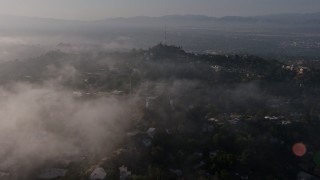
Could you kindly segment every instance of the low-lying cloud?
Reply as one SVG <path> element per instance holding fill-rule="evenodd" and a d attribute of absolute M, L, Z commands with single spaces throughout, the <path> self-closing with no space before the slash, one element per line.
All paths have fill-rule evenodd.
<path fill-rule="evenodd" d="M 131 113 L 134 109 L 133 103 L 132 99 L 121 100 L 115 97 L 91 98 L 90 99 L 75 97 L 71 91 L 57 84 L 58 81 L 51 81 L 42 85 L 37 85 L 25 83 L 17 83 L 4 87 L 0 88 L 0 166 L 0 170 L 9 171 L 14 171 L 23 169 L 26 171 L 42 163 L 47 160 L 83 155 L 86 153 L 106 153 L 114 146 L 122 135 L 126 124 L 129 124 Z"/>

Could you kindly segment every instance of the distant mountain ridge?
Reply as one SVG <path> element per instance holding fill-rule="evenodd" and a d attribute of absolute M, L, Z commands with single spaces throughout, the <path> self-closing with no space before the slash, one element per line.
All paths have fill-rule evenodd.
<path fill-rule="evenodd" d="M 213 21 L 222 22 L 265 22 L 282 23 L 286 22 L 287 23 L 298 23 L 315 22 L 319 23 L 320 21 L 320 12 L 316 12 L 318 13 L 310 13 L 302 14 L 296 13 L 276 14 L 256 16 L 230 16 L 218 17 L 214 17 L 203 15 L 168 15 L 156 17 L 142 16 L 131 17 L 123 18 L 124 17 L 118 18 L 110 18 L 102 20 L 97 21 L 99 22 L 103 22 L 119 20 L 143 21 L 143 20 L 147 21 L 147 20 L 170 21 L 200 21 L 215 22 Z"/>
<path fill-rule="evenodd" d="M 215 21 L 220 22 L 276 22 L 281 23 L 285 22 L 290 23 L 294 22 L 298 23 L 315 22 L 320 23 L 320 12 L 315 13 L 307 13 L 303 14 L 299 13 L 272 14 L 268 15 L 252 16 L 232 16 L 214 17 L 203 15 L 195 15 L 191 14 L 183 15 L 167 15 L 154 17 L 148 16 L 121 17 L 109 18 L 98 20 L 86 21 L 74 20 L 56 19 L 52 18 L 30 17 L 7 15 L 0 14 L 0 23 L 10 20 L 13 21 L 17 21 L 21 20 L 32 21 L 40 23 L 42 22 L 61 23 L 73 23 L 82 24 L 98 22 L 100 23 L 104 22 L 123 21 L 166 21 L 170 22 L 175 21 L 204 21 L 211 22 Z"/>
<path fill-rule="evenodd" d="M 233 30 L 240 30 L 247 29 L 245 30 L 264 29 L 281 29 L 285 28 L 290 29 L 303 29 L 310 28 L 312 32 L 317 32 L 320 28 L 320 13 L 312 13 L 308 14 L 279 14 L 259 16 L 247 16 L 249 17 L 239 16 L 211 17 L 204 15 L 169 15 L 157 17 L 142 16 L 110 18 L 101 20 L 87 21 L 69 20 L 46 18 L 25 17 L 4 15 L 0 15 L 0 29 L 4 32 L 17 32 L 21 33 L 38 31 L 41 32 L 59 32 L 63 33 L 68 32 L 72 33 L 76 31 L 80 31 L 85 33 L 90 32 L 102 32 L 109 28 L 143 28 L 154 28 L 158 29 L 166 25 L 172 28 L 178 27 L 212 28 L 224 30 L 226 29 Z"/>

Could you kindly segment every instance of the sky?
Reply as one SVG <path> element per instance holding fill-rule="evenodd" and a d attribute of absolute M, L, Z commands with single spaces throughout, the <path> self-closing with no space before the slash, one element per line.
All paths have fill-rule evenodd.
<path fill-rule="evenodd" d="M 156 16 L 176 14 L 199 14 L 218 17 L 225 16 L 245 16 L 260 15 L 280 13 L 290 13 L 294 12 L 301 13 L 320 12 L 320 0 L 0 0 L 0 14 L 5 14 L 23 16 L 42 17 L 46 17 L 62 19 L 91 20 L 95 20 L 114 17 L 150 16 Z"/>

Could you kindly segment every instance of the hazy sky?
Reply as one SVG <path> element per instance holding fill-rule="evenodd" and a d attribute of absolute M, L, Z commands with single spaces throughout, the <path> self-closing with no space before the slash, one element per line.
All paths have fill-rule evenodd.
<path fill-rule="evenodd" d="M 320 12 L 320 0 L 0 0 L 0 14 L 5 14 L 29 16 L 61 18 L 66 19 L 79 19 L 83 20 L 100 19 L 112 17 L 122 17 L 146 15 L 147 16 L 156 16 L 172 14 L 202 14 L 212 16 L 241 15 L 245 16 L 250 15 L 256 15 L 277 13 L 298 12 L 302 13 L 311 12 Z"/>

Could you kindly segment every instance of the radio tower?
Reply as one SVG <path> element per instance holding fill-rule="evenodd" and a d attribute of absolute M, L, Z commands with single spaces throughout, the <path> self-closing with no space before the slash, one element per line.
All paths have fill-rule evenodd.
<path fill-rule="evenodd" d="M 168 44 L 167 43 L 167 26 L 165 24 L 165 28 L 164 37 L 165 38 L 164 45 Z"/>

